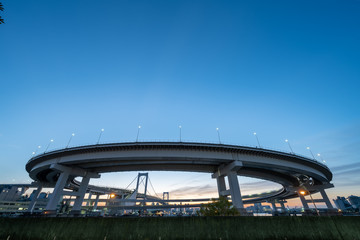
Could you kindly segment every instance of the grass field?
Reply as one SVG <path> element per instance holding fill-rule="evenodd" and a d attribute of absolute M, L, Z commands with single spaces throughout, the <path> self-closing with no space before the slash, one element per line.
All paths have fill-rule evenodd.
<path fill-rule="evenodd" d="M 0 218 L 0 239 L 24 239 L 28 240 L 43 239 L 55 240 L 70 239 L 104 239 L 108 240 L 117 239 L 221 239 L 331 239 L 360 239 L 360 217 L 182 217 L 178 218 L 172 217 L 168 218 L 160 217 L 158 218 Z"/>

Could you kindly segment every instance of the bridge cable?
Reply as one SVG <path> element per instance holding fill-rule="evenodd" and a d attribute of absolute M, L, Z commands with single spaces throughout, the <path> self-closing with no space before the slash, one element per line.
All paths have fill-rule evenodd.
<path fill-rule="evenodd" d="M 137 179 L 137 175 L 132 181 L 125 189 L 126 191 L 130 185 Z"/>
<path fill-rule="evenodd" d="M 157 197 L 160 198 L 156 192 L 151 182 L 150 178 L 149 177 L 149 181 L 151 188 L 152 186 L 152 189 Z"/>

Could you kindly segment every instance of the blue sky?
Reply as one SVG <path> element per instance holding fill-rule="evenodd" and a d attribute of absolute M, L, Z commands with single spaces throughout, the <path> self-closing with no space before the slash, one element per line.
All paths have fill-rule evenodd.
<path fill-rule="evenodd" d="M 183 140 L 217 142 L 216 126 L 220 128 L 222 142 L 244 145 L 257 145 L 252 132 L 257 131 L 262 146 L 289 151 L 284 139 L 288 138 L 295 152 L 310 156 L 305 147 L 310 146 L 314 153 L 320 153 L 334 172 L 335 189 L 329 190 L 331 196 L 356 194 L 360 196 L 359 171 L 360 117 L 359 105 L 360 49 L 360 2 L 355 0 L 344 1 L 132 1 L 2 1 L 6 10 L 1 14 L 6 23 L 0 27 L 0 182 L 28 182 L 24 165 L 38 145 L 45 147 L 51 138 L 55 139 L 50 149 L 64 147 L 72 132 L 76 133 L 71 145 L 96 143 L 101 128 L 105 129 L 101 142 L 133 141 L 136 137 L 137 125 L 142 125 L 139 140 L 179 140 L 178 125 L 182 125 Z M 169 177 L 169 173 L 153 173 L 153 183 L 162 191 L 180 190 L 185 179 L 198 179 L 183 185 L 204 187 L 209 183 L 214 192 L 215 183 L 207 176 L 200 174 L 177 173 L 172 183 L 165 185 L 163 179 Z M 100 184 L 126 186 L 136 173 L 118 174 L 103 178 Z M 243 183 L 255 181 L 246 179 Z"/>

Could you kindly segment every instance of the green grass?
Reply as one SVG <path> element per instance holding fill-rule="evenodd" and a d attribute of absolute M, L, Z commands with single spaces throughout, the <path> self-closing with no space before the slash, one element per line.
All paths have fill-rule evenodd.
<path fill-rule="evenodd" d="M 216 239 L 329 239 L 360 239 L 360 217 L 202 217 L 162 218 L 157 218 L 0 218 L 0 239 L 6 239 L 10 236 L 9 240 L 16 239 L 32 240 L 39 239 L 59 240 L 66 239 L 104 239 L 108 240 L 117 239 Z"/>

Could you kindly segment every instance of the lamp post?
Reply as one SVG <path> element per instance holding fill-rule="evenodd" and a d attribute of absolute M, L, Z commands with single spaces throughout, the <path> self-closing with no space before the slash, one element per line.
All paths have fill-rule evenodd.
<path fill-rule="evenodd" d="M 44 152 L 45 153 L 46 153 L 49 147 L 54 140 L 52 139 L 51 139 L 46 148 Z"/>
<path fill-rule="evenodd" d="M 327 163 L 326 162 L 322 157 L 320 153 L 317 154 L 317 155 L 321 160 L 323 163 Z"/>
<path fill-rule="evenodd" d="M 75 133 L 72 133 L 66 147 L 67 149 L 72 139 L 75 135 Z"/>
<path fill-rule="evenodd" d="M 311 147 L 306 147 L 306 150 L 307 148 L 310 152 L 314 160 L 316 160 L 310 148 Z"/>
<path fill-rule="evenodd" d="M 136 140 L 137 143 L 138 141 L 139 133 L 141 128 L 140 124 L 138 127 L 138 128 Z"/>
<path fill-rule="evenodd" d="M 39 147 L 38 145 L 36 149 L 32 154 L 33 156 L 36 155 L 37 151 L 41 148 L 40 144 Z"/>
<path fill-rule="evenodd" d="M 179 125 L 179 129 L 180 143 L 182 140 L 182 127 L 183 126 Z"/>
<path fill-rule="evenodd" d="M 221 144 L 220 136 L 219 129 L 220 128 L 216 128 L 216 129 L 218 136 L 219 144 Z"/>
<path fill-rule="evenodd" d="M 289 144 L 288 145 L 292 154 L 294 154 L 293 150 L 288 139 L 286 139 L 285 142 Z"/>
<path fill-rule="evenodd" d="M 104 129 L 101 129 L 98 139 L 97 144 L 99 144 L 102 134 L 104 131 Z"/>
<path fill-rule="evenodd" d="M 40 144 L 36 149 L 36 150 L 32 152 L 32 157 L 34 157 L 39 149 L 41 148 Z"/>
<path fill-rule="evenodd" d="M 261 145 L 260 145 L 258 137 L 256 132 L 253 133 L 253 134 L 256 138 L 258 145 L 259 148 L 261 148 Z"/>

